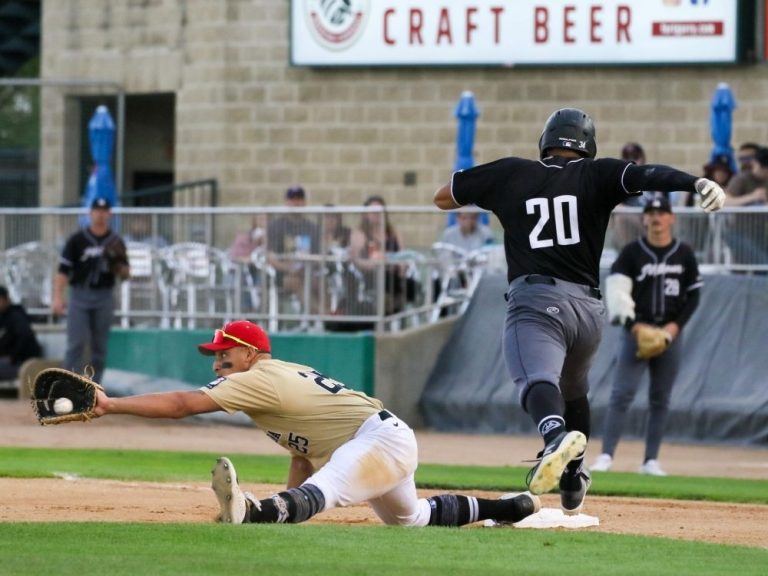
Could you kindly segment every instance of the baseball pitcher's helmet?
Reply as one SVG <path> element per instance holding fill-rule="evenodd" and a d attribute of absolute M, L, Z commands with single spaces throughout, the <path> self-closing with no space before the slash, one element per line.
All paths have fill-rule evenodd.
<path fill-rule="evenodd" d="M 556 148 L 572 149 L 583 156 L 591 158 L 596 156 L 597 149 L 594 124 L 592 118 L 581 110 L 573 108 L 564 108 L 554 112 L 546 122 L 539 141 L 540 158 L 545 158 L 547 149 Z"/>

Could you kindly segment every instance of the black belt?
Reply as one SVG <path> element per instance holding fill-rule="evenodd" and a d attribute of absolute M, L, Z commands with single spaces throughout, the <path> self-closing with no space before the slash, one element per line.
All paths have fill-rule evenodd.
<path fill-rule="evenodd" d="M 558 281 L 554 278 L 549 276 L 541 275 L 529 275 L 525 277 L 525 282 L 529 284 L 537 284 L 556 285 Z M 585 286 L 584 287 L 589 291 L 589 295 L 593 297 L 598 299 L 602 299 L 601 291 L 597 288 Z"/>
<path fill-rule="evenodd" d="M 384 421 L 394 416 L 391 413 L 386 410 L 383 410 L 378 413 L 380 420 Z"/>

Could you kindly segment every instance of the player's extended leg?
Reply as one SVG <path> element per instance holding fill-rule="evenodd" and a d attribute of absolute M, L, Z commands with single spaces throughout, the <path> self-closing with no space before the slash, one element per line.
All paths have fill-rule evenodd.
<path fill-rule="evenodd" d="M 586 445 L 586 437 L 579 431 L 567 431 L 565 425 L 565 406 L 558 384 L 566 355 L 568 334 L 565 325 L 572 322 L 568 315 L 569 306 L 560 295 L 537 290 L 532 294 L 527 288 L 522 295 L 512 290 L 509 296 L 503 347 L 507 366 L 513 380 L 520 389 L 520 401 L 522 406 L 531 417 L 544 441 L 546 447 L 539 455 L 540 460 L 530 471 L 526 480 L 530 491 L 536 494 L 547 492 L 556 486 L 568 462 L 582 453 Z M 558 310 L 551 314 L 542 310 Z"/>
<path fill-rule="evenodd" d="M 212 487 L 219 503 L 222 522 L 235 524 L 250 523 L 296 523 L 303 522 L 325 508 L 325 502 L 323 494 L 316 486 L 306 483 L 299 487 L 278 493 L 267 499 L 258 500 L 251 494 L 240 489 L 237 475 L 234 465 L 227 457 L 217 458 L 212 474 Z"/>
<path fill-rule="evenodd" d="M 492 519 L 501 522 L 517 522 L 540 510 L 540 500 L 528 492 L 495 500 L 462 495 L 446 494 L 418 499 L 413 474 L 390 492 L 368 501 L 370 505 L 385 524 L 407 526 L 460 526 L 488 519 Z"/>

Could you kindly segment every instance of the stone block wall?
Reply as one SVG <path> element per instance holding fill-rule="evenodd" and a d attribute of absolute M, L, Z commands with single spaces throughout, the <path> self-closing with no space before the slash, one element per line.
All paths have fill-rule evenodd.
<path fill-rule="evenodd" d="M 734 116 L 734 144 L 751 139 L 768 145 L 768 68 L 764 65 L 672 67 L 492 68 L 427 68 L 315 69 L 290 67 L 288 0 L 59 0 L 43 4 L 43 77 L 109 80 L 121 84 L 127 93 L 175 92 L 176 96 L 175 173 L 178 182 L 217 177 L 222 205 L 278 205 L 287 186 L 299 182 L 309 190 L 311 203 L 357 204 L 370 194 L 382 194 L 392 204 L 428 204 L 436 187 L 448 179 L 453 164 L 456 123 L 452 111 L 463 90 L 473 90 L 480 108 L 474 157 L 479 164 L 506 155 L 535 156 L 540 128 L 550 112 L 565 105 L 585 108 L 596 120 L 600 155 L 616 155 L 627 140 L 643 143 L 650 162 L 667 163 L 698 174 L 710 155 L 709 102 L 718 82 L 729 82 L 740 105 Z M 67 133 L 73 127 L 62 101 L 67 90 L 51 89 L 44 100 L 41 200 L 45 206 L 73 199 Z M 405 225 L 405 240 L 419 241 L 419 230 Z M 405 185 L 405 173 L 416 175 L 415 185 Z"/>

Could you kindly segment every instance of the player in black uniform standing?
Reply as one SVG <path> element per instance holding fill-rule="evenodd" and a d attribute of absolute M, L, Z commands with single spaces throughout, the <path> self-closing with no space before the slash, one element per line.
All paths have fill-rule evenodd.
<path fill-rule="evenodd" d="M 597 149 L 593 119 L 579 109 L 568 108 L 555 111 L 547 121 L 539 141 L 540 160 L 511 157 L 454 173 L 450 182 L 436 191 L 434 201 L 439 208 L 447 210 L 470 204 L 492 211 L 502 223 L 509 283 L 503 349 L 509 373 L 518 387 L 521 406 L 529 413 L 543 438 L 545 447 L 526 480 L 530 491 L 539 495 L 559 485 L 562 508 L 566 514 L 578 514 L 591 480 L 582 460 L 590 430 L 587 373 L 601 337 L 605 313 L 598 287 L 600 258 L 612 209 L 630 195 L 646 190 L 699 192 L 705 211 L 720 210 L 726 194 L 715 182 L 660 165 L 637 166 L 629 161 L 605 158 L 595 159 Z"/>
<path fill-rule="evenodd" d="M 681 351 L 679 333 L 697 307 L 702 283 L 693 251 L 688 245 L 673 237 L 672 229 L 675 219 L 670 203 L 663 195 L 658 195 L 646 204 L 643 215 L 643 223 L 647 231 L 645 236 L 625 246 L 612 266 L 606 285 L 608 311 L 612 321 L 626 326 L 619 354 L 616 374 L 604 427 L 602 452 L 591 467 L 591 471 L 606 471 L 611 468 L 613 456 L 621 434 L 625 413 L 633 400 L 645 370 L 650 368 L 649 407 L 646 430 L 645 457 L 639 472 L 657 476 L 666 476 L 658 461 L 671 392 L 679 367 Z M 643 324 L 658 327 L 666 333 L 667 348 L 660 347 L 650 356 L 639 351 L 635 335 Z"/>

